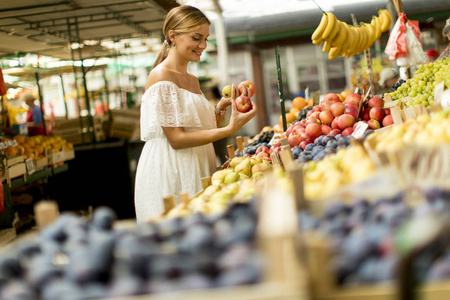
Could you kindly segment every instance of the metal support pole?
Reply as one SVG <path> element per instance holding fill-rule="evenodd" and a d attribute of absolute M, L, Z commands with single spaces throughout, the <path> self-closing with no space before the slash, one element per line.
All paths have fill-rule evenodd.
<path fill-rule="evenodd" d="M 60 77 L 61 86 L 63 98 L 65 110 L 65 118 L 68 119 L 68 109 L 66 100 L 66 96 L 65 92 L 64 83 L 62 75 L 58 76 Z"/>
<path fill-rule="evenodd" d="M 42 123 L 43 125 L 44 135 L 47 135 L 46 126 L 45 122 L 44 115 L 43 105 L 44 101 L 39 81 L 40 81 L 40 75 L 37 71 L 35 74 L 35 76 L 38 89 L 38 93 L 40 102 L 40 106 Z"/>

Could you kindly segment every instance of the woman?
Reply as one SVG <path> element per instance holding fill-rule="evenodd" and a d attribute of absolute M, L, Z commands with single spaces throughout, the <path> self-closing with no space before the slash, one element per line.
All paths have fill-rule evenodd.
<path fill-rule="evenodd" d="M 450 19 L 449 17 L 446 21 L 446 25 L 444 27 L 442 32 L 445 38 L 446 37 L 449 41 L 450 39 Z M 448 57 L 450 57 L 450 42 L 446 49 L 444 49 L 440 56 L 436 59 L 439 60 L 444 60 Z"/>
<path fill-rule="evenodd" d="M 189 62 L 199 62 L 202 52 L 206 49 L 210 22 L 201 11 L 193 7 L 185 5 L 172 9 L 166 17 L 163 29 L 165 40 L 147 80 L 146 89 L 141 102 L 141 139 L 146 141 L 138 163 L 135 188 L 135 205 L 137 221 L 142 222 L 163 212 L 163 197 L 187 192 L 191 197 L 201 190 L 201 178 L 212 174 L 216 168 L 216 158 L 212 142 L 233 135 L 258 113 L 256 107 L 246 113 L 239 113 L 233 100 L 238 96 L 238 88 L 233 85 L 232 98 L 222 98 L 214 109 L 201 92 L 198 79 L 187 71 Z M 217 128 L 226 108 L 232 106 L 230 121 L 226 127 Z"/>

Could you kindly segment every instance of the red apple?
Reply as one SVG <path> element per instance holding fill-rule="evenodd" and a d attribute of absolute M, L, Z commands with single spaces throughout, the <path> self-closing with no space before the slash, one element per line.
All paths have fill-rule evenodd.
<path fill-rule="evenodd" d="M 337 94 L 333 93 L 329 93 L 325 95 L 322 101 L 323 103 L 323 101 L 327 101 L 332 100 L 330 101 L 334 103 L 337 102 L 341 102 L 339 96 Z"/>
<path fill-rule="evenodd" d="M 314 112 L 311 110 L 309 111 L 308 112 L 306 115 L 307 118 Z"/>
<path fill-rule="evenodd" d="M 352 134 L 354 130 L 353 127 L 348 127 L 346 128 L 342 131 L 342 134 L 345 136 L 351 135 Z"/>
<path fill-rule="evenodd" d="M 375 97 L 371 98 L 368 102 L 368 106 L 372 108 L 374 107 L 378 107 L 383 108 L 384 106 L 384 100 L 382 98 L 378 97 Z"/>
<path fill-rule="evenodd" d="M 312 109 L 311 111 L 314 112 L 321 112 L 322 110 L 321 106 L 319 105 L 315 105 Z"/>
<path fill-rule="evenodd" d="M 259 146 L 256 151 L 255 153 L 256 155 L 260 153 L 269 153 L 269 148 L 265 146 Z"/>
<path fill-rule="evenodd" d="M 338 118 L 340 117 L 335 117 L 337 118 L 334 118 L 331 124 L 331 128 L 334 129 L 340 129 L 338 123 Z"/>
<path fill-rule="evenodd" d="M 328 135 L 331 132 L 332 128 L 330 126 L 326 125 L 321 125 L 322 134 L 324 135 Z"/>
<path fill-rule="evenodd" d="M 333 103 L 328 101 L 324 102 L 322 102 L 321 105 L 322 111 L 330 111 L 330 108 Z"/>
<path fill-rule="evenodd" d="M 385 112 L 383 108 L 378 107 L 374 107 L 370 109 L 370 118 L 373 119 L 377 120 L 377 121 L 381 122 L 385 116 Z"/>
<path fill-rule="evenodd" d="M 337 103 L 333 103 L 330 107 L 330 109 L 334 117 L 337 117 L 343 114 L 345 109 L 345 108 L 344 104 L 340 102 L 335 102 Z"/>
<path fill-rule="evenodd" d="M 320 111 L 319 118 L 322 124 L 326 125 L 330 125 L 334 118 L 332 112 L 328 110 L 325 110 L 321 112 Z"/>
<path fill-rule="evenodd" d="M 305 132 L 305 127 L 298 127 L 294 129 L 293 133 L 296 133 L 300 135 Z"/>
<path fill-rule="evenodd" d="M 311 123 L 307 125 L 306 129 L 306 133 L 308 133 L 317 138 L 319 136 L 322 134 L 322 130 L 320 125 L 316 123 Z"/>
<path fill-rule="evenodd" d="M 310 116 L 310 117 L 318 119 L 320 119 L 319 116 L 321 112 L 322 111 L 317 111 L 313 112 Z"/>
<path fill-rule="evenodd" d="M 358 105 L 358 107 L 362 98 L 358 93 L 352 93 L 350 94 L 346 97 L 344 102 L 347 103 L 352 102 Z"/>
<path fill-rule="evenodd" d="M 342 133 L 342 131 L 338 129 L 333 129 L 333 131 L 332 129 L 328 135 L 332 135 L 335 136 Z"/>
<path fill-rule="evenodd" d="M 391 113 L 390 108 L 386 108 L 384 109 L 385 111 L 386 117 L 387 115 L 391 115 Z"/>
<path fill-rule="evenodd" d="M 268 149 L 269 152 L 268 153 L 264 152 L 259 152 L 261 153 L 256 154 L 257 156 L 262 158 L 265 157 L 269 157 L 270 150 Z"/>
<path fill-rule="evenodd" d="M 290 126 L 286 131 L 287 132 L 285 132 L 287 137 L 291 136 L 290 135 L 294 130 L 294 126 Z"/>
<path fill-rule="evenodd" d="M 365 121 L 371 120 L 370 119 L 370 109 L 364 109 L 363 111 L 362 109 L 361 115 L 361 119 Z"/>
<path fill-rule="evenodd" d="M 384 117 L 382 121 L 382 125 L 384 126 L 388 126 L 394 124 L 393 120 L 392 115 L 388 115 Z"/>
<path fill-rule="evenodd" d="M 355 122 L 355 118 L 352 115 L 348 114 L 344 114 L 338 117 L 338 125 L 341 130 L 343 130 L 348 127 L 352 127 L 353 126 Z"/>
<path fill-rule="evenodd" d="M 247 97 L 250 98 L 255 94 L 256 90 L 255 84 L 248 80 L 245 80 L 240 83 L 238 87 L 240 94 L 242 95 L 244 87 L 247 89 Z"/>
<path fill-rule="evenodd" d="M 367 121 L 367 124 L 370 126 L 368 127 L 374 130 L 379 129 L 381 127 L 379 122 L 378 121 L 374 119 L 369 119 L 371 120 Z"/>
<path fill-rule="evenodd" d="M 299 145 L 301 141 L 300 135 L 296 134 L 291 134 L 288 139 L 289 144 L 291 148 L 292 148 Z"/>
<path fill-rule="evenodd" d="M 304 141 L 310 142 L 310 143 L 314 142 L 315 138 L 313 135 L 307 132 L 306 132 L 301 135 L 301 139 Z"/>
<path fill-rule="evenodd" d="M 317 118 L 310 116 L 306 121 L 306 126 L 311 123 L 316 123 L 320 125 L 321 125 L 321 121 Z"/>
<path fill-rule="evenodd" d="M 281 140 L 279 139 L 274 139 L 272 142 L 271 146 L 274 147 L 281 147 Z"/>
<path fill-rule="evenodd" d="M 348 106 L 352 106 L 355 107 L 359 109 L 359 105 L 353 102 L 348 102 L 344 103 L 345 108 L 350 107 Z"/>
<path fill-rule="evenodd" d="M 358 117 L 358 108 L 357 108 L 354 106 L 347 106 L 349 107 L 345 108 L 344 114 L 348 114 L 352 115 L 355 119 L 355 121 Z"/>
<path fill-rule="evenodd" d="M 253 105 L 249 97 L 241 95 L 235 100 L 237 110 L 242 113 L 245 113 L 251 110 Z"/>

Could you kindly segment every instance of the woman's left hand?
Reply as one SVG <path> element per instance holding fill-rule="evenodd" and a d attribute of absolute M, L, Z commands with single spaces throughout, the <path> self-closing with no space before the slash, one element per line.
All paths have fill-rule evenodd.
<path fill-rule="evenodd" d="M 220 101 L 218 102 L 217 107 L 218 109 L 223 110 L 225 109 L 232 104 L 231 101 L 234 101 L 239 95 L 239 91 L 238 87 L 234 84 L 232 84 L 231 95 L 232 96 L 228 98 L 222 97 Z"/>

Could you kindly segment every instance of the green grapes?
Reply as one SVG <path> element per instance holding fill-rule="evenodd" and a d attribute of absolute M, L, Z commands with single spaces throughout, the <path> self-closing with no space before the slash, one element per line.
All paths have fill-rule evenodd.
<path fill-rule="evenodd" d="M 393 100 L 398 100 L 407 96 L 411 97 L 412 101 L 404 103 L 408 106 L 422 104 L 429 106 L 434 104 L 434 92 L 435 86 L 441 82 L 444 82 L 445 88 L 450 88 L 450 58 L 443 59 L 427 64 L 418 66 L 418 69 L 412 78 L 408 79 L 400 85 L 396 91 L 389 93 L 389 94 Z"/>

